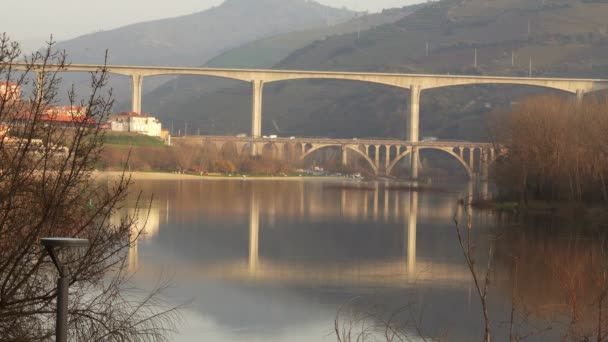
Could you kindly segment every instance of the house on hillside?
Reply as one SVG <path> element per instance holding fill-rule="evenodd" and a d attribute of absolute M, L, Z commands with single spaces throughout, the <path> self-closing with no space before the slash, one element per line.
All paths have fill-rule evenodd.
<path fill-rule="evenodd" d="M 10 82 L 3 81 L 5 82 L 0 82 L 0 99 L 6 99 L 6 101 L 19 101 L 21 98 L 21 90 L 20 86 L 16 83 Z"/>
<path fill-rule="evenodd" d="M 130 132 L 144 134 L 149 136 L 158 137 L 162 137 L 162 124 L 158 119 L 146 114 L 140 114 L 132 112 L 123 112 L 121 113 L 110 115 L 109 123 L 112 131 L 123 132 Z"/>

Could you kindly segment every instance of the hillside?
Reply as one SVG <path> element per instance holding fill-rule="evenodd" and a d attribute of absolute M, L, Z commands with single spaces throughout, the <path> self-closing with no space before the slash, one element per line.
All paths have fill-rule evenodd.
<path fill-rule="evenodd" d="M 467 0 L 446 0 L 429 4 L 395 23 L 383 25 L 355 34 L 345 34 L 316 41 L 296 51 L 274 66 L 279 69 L 304 69 L 459 74 L 527 75 L 532 60 L 532 76 L 608 78 L 608 7 L 608 3 L 590 0 L 547 0 L 540 2 L 521 0 Z M 406 129 L 405 116 L 408 106 L 407 92 L 385 86 L 334 81 L 292 81 L 265 85 L 263 133 L 289 135 L 320 135 L 332 137 L 374 136 L 404 138 Z M 423 91 L 421 107 L 421 121 L 422 135 L 432 135 L 442 138 L 487 139 L 486 116 L 492 111 L 532 94 L 548 91 L 540 88 L 505 86 L 468 86 Z M 189 127 L 213 134 L 249 132 L 250 90 L 246 84 L 165 105 L 164 121 L 182 119 L 189 120 Z M 472 64 L 477 49 L 477 68 Z"/>
<path fill-rule="evenodd" d="M 317 40 L 327 39 L 328 37 L 366 30 L 383 24 L 395 22 L 410 14 L 416 7 L 412 6 L 408 8 L 387 10 L 381 13 L 357 16 L 349 21 L 336 25 L 280 34 L 254 41 L 227 51 L 215 57 L 208 62 L 204 67 L 227 68 L 270 68 L 297 50 Z M 144 110 L 153 113 L 165 113 L 178 102 L 186 101 L 192 97 L 219 90 L 235 83 L 227 80 L 183 76 L 170 81 L 151 92 L 144 95 Z M 129 103 L 125 101 L 120 108 L 128 108 Z"/>
<path fill-rule="evenodd" d="M 139 23 L 107 31 L 96 32 L 56 44 L 57 49 L 67 51 L 71 63 L 102 63 L 107 49 L 109 50 L 109 64 L 199 66 L 204 64 L 213 57 L 227 50 L 258 39 L 282 33 L 324 27 L 344 22 L 354 17 L 357 13 L 344 9 L 337 9 L 325 6 L 313 1 L 303 0 L 226 0 L 223 4 L 201 12 L 179 17 Z M 125 100 L 130 89 L 128 78 L 113 77 L 112 86 L 119 101 Z M 149 90 L 164 82 L 168 78 L 152 78 L 147 80 L 145 87 Z M 84 79 L 80 77 L 65 76 L 68 81 Z"/>

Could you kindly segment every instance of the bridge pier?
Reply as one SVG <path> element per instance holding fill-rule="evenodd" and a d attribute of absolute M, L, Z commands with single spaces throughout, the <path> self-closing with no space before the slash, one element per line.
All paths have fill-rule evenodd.
<path fill-rule="evenodd" d="M 475 175 L 475 148 L 469 148 L 469 167 L 473 175 L 474 173 Z"/>
<path fill-rule="evenodd" d="M 261 138 L 262 134 L 262 110 L 263 92 L 263 88 L 264 82 L 261 80 L 252 80 L 252 125 L 251 138 Z M 261 154 L 261 150 L 259 150 L 253 142 L 252 146 L 251 155 L 254 156 Z"/>
<path fill-rule="evenodd" d="M 380 169 L 380 161 L 379 146 L 377 145 L 375 145 L 375 152 L 374 161 L 376 169 L 377 170 L 379 171 Z"/>
<path fill-rule="evenodd" d="M 409 129 L 409 140 L 413 143 L 417 143 L 419 140 L 419 115 L 420 105 L 421 87 L 418 85 L 411 85 L 410 90 L 410 106 Z M 411 170 L 410 174 L 412 179 L 418 179 L 418 170 L 419 156 L 418 149 L 414 148 L 412 152 L 411 159 Z"/>
<path fill-rule="evenodd" d="M 488 180 L 489 176 L 489 153 L 487 150 L 483 149 L 481 151 L 481 155 L 480 172 L 482 181 L 486 182 Z"/>
<path fill-rule="evenodd" d="M 143 113 L 142 112 L 142 91 L 143 75 L 138 74 L 134 74 L 132 77 L 132 112 L 139 114 Z"/>
<path fill-rule="evenodd" d="M 389 145 L 385 145 L 385 174 L 386 172 L 388 176 L 388 172 L 390 165 L 390 152 L 391 146 Z"/>
<path fill-rule="evenodd" d="M 343 166 L 347 166 L 348 164 L 348 155 L 347 148 L 344 146 L 342 146 L 342 164 Z"/>
<path fill-rule="evenodd" d="M 576 102 L 579 106 L 583 101 L 585 93 L 585 90 L 581 89 L 578 89 L 576 92 Z"/>
<path fill-rule="evenodd" d="M 411 157 L 411 177 L 413 180 L 417 180 L 419 176 L 419 170 L 418 166 L 419 162 L 419 151 L 418 147 L 414 147 L 412 148 Z"/>
<path fill-rule="evenodd" d="M 251 136 L 255 138 L 260 138 L 262 135 L 262 110 L 263 92 L 263 88 L 264 82 L 260 80 L 253 80 L 252 83 L 252 88 L 253 92 L 252 97 L 252 129 Z"/>
<path fill-rule="evenodd" d="M 44 88 L 45 76 L 43 72 L 36 72 L 36 93 L 37 101 L 42 102 L 43 102 L 44 98 Z"/>

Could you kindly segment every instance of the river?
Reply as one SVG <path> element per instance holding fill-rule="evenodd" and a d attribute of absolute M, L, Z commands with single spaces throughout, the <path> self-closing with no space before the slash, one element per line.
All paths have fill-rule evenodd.
<path fill-rule="evenodd" d="M 456 185 L 439 190 L 417 192 L 373 182 L 296 180 L 140 180 L 132 186 L 128 207 L 133 207 L 135 195 L 141 190 L 145 196 L 154 195 L 143 238 L 129 252 L 129 269 L 136 273 L 135 284 L 149 289 L 160 280 L 171 282 L 166 296 L 173 305 L 188 303 L 182 311 L 183 321 L 172 341 L 336 341 L 334 322 L 338 313 L 339 330 L 371 328 L 381 326 L 394 314 L 395 325 L 409 336 L 442 337 L 455 341 L 482 340 L 483 318 L 477 293 L 457 238 L 454 219 L 465 225 L 467 210 L 458 202 L 471 192 L 472 186 Z M 472 218 L 469 234 L 474 245 L 472 251 L 481 279 L 489 259 L 493 266 L 488 301 L 495 335 L 507 336 L 511 307 L 515 303 L 515 323 L 519 334 L 533 333 L 531 340 L 554 338 L 568 319 L 563 282 L 575 272 L 559 272 L 579 268 L 582 273 L 600 257 L 597 239 L 581 237 L 558 220 L 537 220 L 532 229 L 488 211 L 468 211 Z M 581 292 L 592 285 L 580 279 Z M 147 219 L 143 211 L 140 215 L 140 225 Z"/>

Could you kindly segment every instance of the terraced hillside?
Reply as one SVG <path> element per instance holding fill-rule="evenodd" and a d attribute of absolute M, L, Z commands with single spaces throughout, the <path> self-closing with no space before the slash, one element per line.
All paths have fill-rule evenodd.
<path fill-rule="evenodd" d="M 305 69 L 458 74 L 526 75 L 539 76 L 608 78 L 608 9 L 608 3 L 590 0 L 555 0 L 535 1 L 513 0 L 445 0 L 433 3 L 394 23 L 378 26 L 362 32 L 329 37 L 299 49 L 274 66 L 280 69 Z M 265 85 L 263 133 L 268 134 L 339 137 L 368 136 L 404 138 L 406 129 L 404 117 L 408 107 L 407 94 L 402 90 L 375 85 L 333 81 L 291 81 Z M 486 117 L 492 110 L 507 106 L 523 97 L 548 90 L 518 86 L 468 86 L 423 91 L 421 120 L 422 134 L 455 139 L 487 139 Z M 236 85 L 212 93 L 163 103 L 161 116 L 166 120 L 189 120 L 189 127 L 211 134 L 249 132 L 251 93 L 248 85 Z"/>

